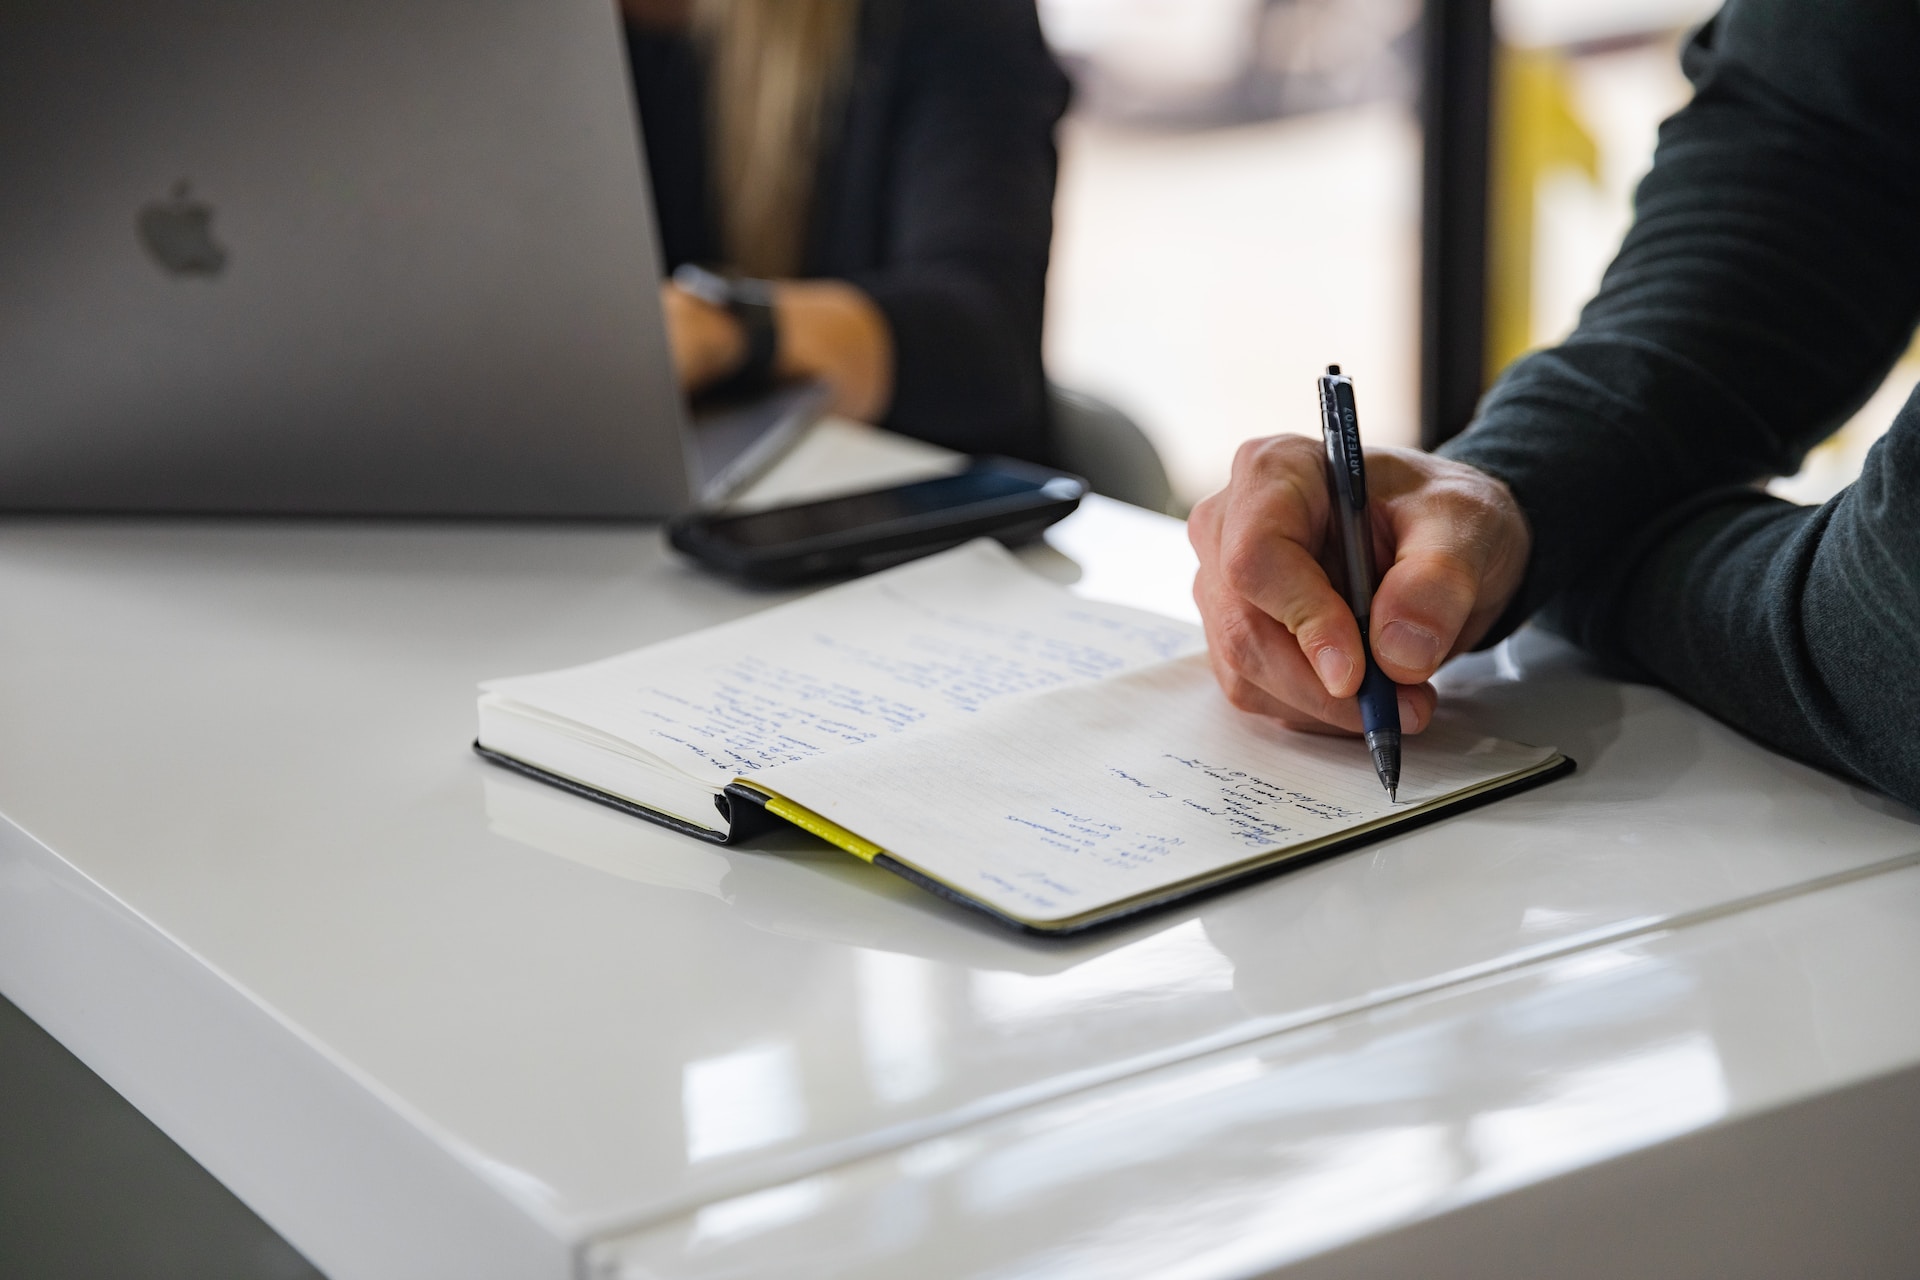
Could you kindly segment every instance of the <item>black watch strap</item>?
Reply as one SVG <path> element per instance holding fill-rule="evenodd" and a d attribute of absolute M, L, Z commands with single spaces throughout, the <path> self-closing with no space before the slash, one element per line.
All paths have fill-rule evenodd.
<path fill-rule="evenodd" d="M 764 280 L 744 279 L 731 280 L 727 308 L 741 324 L 746 338 L 744 359 L 728 381 L 728 385 L 743 390 L 757 390 L 773 383 L 778 353 L 778 333 L 772 286 Z"/>
<path fill-rule="evenodd" d="M 727 276 L 690 262 L 676 269 L 672 279 L 682 288 L 712 305 L 725 308 L 741 324 L 746 344 L 741 364 L 712 390 L 726 395 L 760 391 L 773 382 L 779 351 L 779 338 L 771 282 L 759 279 Z"/>

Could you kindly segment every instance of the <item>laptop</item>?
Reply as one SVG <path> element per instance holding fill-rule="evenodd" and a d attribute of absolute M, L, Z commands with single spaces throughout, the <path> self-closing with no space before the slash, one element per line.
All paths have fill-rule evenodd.
<path fill-rule="evenodd" d="M 613 0 L 306 0 L 9 0 L 0 10 L 0 511 L 654 518 L 717 500 L 753 476 L 824 407 L 821 387 L 800 385 L 696 421 L 677 387 L 663 326 L 657 241 L 620 28 Z"/>

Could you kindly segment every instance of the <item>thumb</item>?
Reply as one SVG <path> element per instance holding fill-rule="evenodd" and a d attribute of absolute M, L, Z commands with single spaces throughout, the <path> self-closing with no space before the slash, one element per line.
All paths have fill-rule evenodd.
<path fill-rule="evenodd" d="M 1427 681 L 1454 650 L 1479 597 L 1486 556 L 1483 540 L 1445 520 L 1426 519 L 1415 522 L 1402 536 L 1394 562 L 1375 592 L 1370 620 L 1370 639 L 1373 653 L 1385 673 L 1399 684 L 1418 684 Z"/>

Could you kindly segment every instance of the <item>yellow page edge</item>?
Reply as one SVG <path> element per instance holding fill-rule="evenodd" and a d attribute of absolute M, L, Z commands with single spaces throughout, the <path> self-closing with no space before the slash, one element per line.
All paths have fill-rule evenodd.
<path fill-rule="evenodd" d="M 764 806 L 767 811 L 869 863 L 886 850 L 808 809 L 766 790 L 748 778 L 736 779 L 739 784 L 753 789 L 766 797 Z"/>

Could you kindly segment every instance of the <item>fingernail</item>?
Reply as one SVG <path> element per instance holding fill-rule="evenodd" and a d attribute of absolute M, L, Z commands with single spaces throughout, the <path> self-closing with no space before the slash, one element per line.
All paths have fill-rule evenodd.
<path fill-rule="evenodd" d="M 1417 711 L 1413 702 L 1403 696 L 1397 699 L 1399 720 L 1403 730 L 1411 731 L 1418 722 Z"/>
<path fill-rule="evenodd" d="M 1430 671 L 1437 666 L 1442 655 L 1441 640 L 1434 633 L 1411 623 L 1396 620 L 1385 625 L 1376 646 L 1376 655 L 1404 669 L 1422 672 Z"/>
<path fill-rule="evenodd" d="M 1324 686 L 1331 692 L 1336 689 L 1344 687 L 1352 672 L 1353 666 L 1351 658 L 1336 648 L 1330 646 L 1320 649 L 1314 659 L 1314 665 Z"/>

